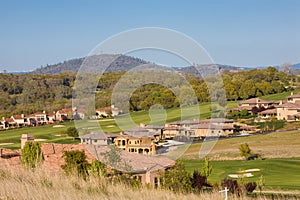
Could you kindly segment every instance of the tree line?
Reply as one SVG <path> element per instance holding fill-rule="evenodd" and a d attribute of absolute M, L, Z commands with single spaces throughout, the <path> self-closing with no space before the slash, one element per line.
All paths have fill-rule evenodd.
<path fill-rule="evenodd" d="M 279 93 L 292 89 L 290 85 L 291 76 L 273 67 L 269 67 L 265 69 L 255 69 L 246 71 L 231 73 L 224 73 L 220 75 L 221 81 L 215 77 L 201 78 L 191 74 L 184 74 L 182 79 L 178 76 L 168 75 L 167 72 L 155 74 L 156 83 L 152 83 L 141 85 L 131 93 L 128 105 L 132 111 L 142 110 L 146 110 L 155 104 L 160 104 L 166 108 L 177 107 L 181 105 L 189 105 L 197 102 L 209 102 L 214 96 L 225 92 L 227 101 L 238 100 L 265 95 Z M 69 72 L 59 74 L 54 75 L 46 74 L 42 75 L 38 74 L 0 74 L 0 116 L 9 116 L 13 114 L 28 114 L 43 110 L 50 112 L 67 107 L 71 107 L 72 103 L 71 100 L 75 93 L 73 89 L 77 74 Z M 125 71 L 118 72 L 104 73 L 99 81 L 96 76 L 90 76 L 90 82 L 95 83 L 95 104 L 96 108 L 105 107 L 111 105 L 111 96 L 114 91 L 115 87 L 121 80 L 130 87 L 134 87 L 137 82 L 148 77 L 130 76 L 124 79 Z M 88 87 L 89 83 L 83 82 L 82 85 Z M 196 98 L 192 98 L 191 88 Z M 120 92 L 120 101 L 124 98 Z M 130 90 L 123 90 L 124 95 Z M 165 84 L 157 84 L 161 82 Z"/>

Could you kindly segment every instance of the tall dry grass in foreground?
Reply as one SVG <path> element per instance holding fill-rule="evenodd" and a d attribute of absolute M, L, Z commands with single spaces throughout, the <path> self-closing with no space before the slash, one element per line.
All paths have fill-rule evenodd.
<path fill-rule="evenodd" d="M 26 171 L 14 171 L 2 168 L 0 168 L 0 200 L 9 200 L 34 199 L 38 200 L 51 199 L 59 200 L 78 199 L 116 199 L 121 200 L 125 199 L 136 200 L 146 200 L 150 199 L 161 200 L 159 199 L 167 200 L 176 199 L 185 200 L 208 199 L 219 200 L 224 199 L 221 194 L 217 191 L 211 193 L 195 194 L 176 194 L 172 192 L 158 189 L 152 189 L 145 187 L 135 189 L 123 184 L 113 184 L 104 178 L 91 178 L 86 181 L 84 181 L 75 177 L 68 177 L 63 174 L 52 174 L 37 170 L 35 173 Z M 237 199 L 252 199 L 245 196 L 240 197 L 230 196 L 230 200 Z M 266 199 L 260 197 L 256 199 Z"/>

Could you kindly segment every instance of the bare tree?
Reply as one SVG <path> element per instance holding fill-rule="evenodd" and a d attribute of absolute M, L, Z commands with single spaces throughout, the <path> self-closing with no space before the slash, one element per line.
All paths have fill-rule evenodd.
<path fill-rule="evenodd" d="M 290 75 L 291 73 L 292 75 L 292 69 L 293 65 L 292 64 L 288 62 L 285 62 L 281 64 L 280 67 L 282 71 Z"/>

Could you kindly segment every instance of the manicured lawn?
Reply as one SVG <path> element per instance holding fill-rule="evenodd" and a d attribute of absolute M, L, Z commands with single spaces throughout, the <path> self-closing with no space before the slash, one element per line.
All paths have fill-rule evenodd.
<path fill-rule="evenodd" d="M 267 158 L 285 158 L 300 157 L 299 153 L 300 151 L 300 131 L 296 130 L 294 131 L 280 132 L 276 132 L 268 134 L 261 135 L 255 135 L 247 137 L 240 137 L 221 140 L 203 143 L 197 143 L 189 145 L 187 149 L 182 157 L 184 159 L 199 159 L 199 153 L 202 148 L 212 146 L 212 150 L 209 152 L 208 156 L 214 159 L 229 160 L 233 160 L 239 158 L 239 153 L 238 146 L 244 143 L 248 143 L 251 149 L 254 153 L 258 153 Z M 187 148 L 183 146 L 178 148 L 178 153 L 183 148 Z M 176 155 L 176 150 L 171 153 Z"/>
<path fill-rule="evenodd" d="M 0 144 L 3 143 L 12 143 L 14 144 L 6 145 L 1 145 L 0 147 L 10 148 L 13 149 L 19 149 L 20 147 L 20 143 L 21 135 L 24 134 L 31 134 L 37 139 L 45 139 L 46 142 L 61 143 L 78 143 L 78 141 L 76 141 L 72 138 L 65 135 L 64 134 L 64 133 L 68 127 L 73 126 L 73 122 L 67 122 L 59 125 L 63 125 L 66 127 L 60 127 L 54 128 L 55 125 L 48 125 L 44 126 L 32 127 L 19 128 L 2 131 L 0 131 Z"/>
<path fill-rule="evenodd" d="M 289 92 L 285 92 L 281 93 L 268 95 L 260 97 L 262 99 L 271 101 L 286 100 L 288 96 L 292 95 L 291 94 L 290 90 Z M 298 89 L 297 89 L 293 91 L 294 94 L 298 94 L 296 93 L 300 92 L 300 90 Z"/>
<path fill-rule="evenodd" d="M 122 130 L 127 130 L 142 123 L 148 124 L 150 123 L 159 125 L 163 125 L 165 117 L 164 112 L 166 113 L 166 121 L 169 122 L 181 120 L 181 108 L 171 108 L 157 114 L 152 112 L 149 117 L 149 112 L 145 111 L 133 112 L 129 114 L 120 116 L 115 119 L 91 120 L 84 120 L 76 121 L 75 124 L 81 134 L 94 131 L 101 131 L 113 133 L 118 133 Z M 13 129 L 2 131 L 0 131 L 0 143 L 14 143 L 7 145 L 1 145 L 1 147 L 16 149 L 20 148 L 20 139 L 22 134 L 32 134 L 37 139 L 46 139 L 45 142 L 64 143 L 78 143 L 78 141 L 74 141 L 73 138 L 63 135 L 67 128 L 71 126 L 74 126 L 74 122 L 68 122 L 61 124 L 66 127 L 55 128 L 51 125 L 35 127 L 30 127 Z M 191 106 L 183 109 L 185 114 L 184 119 L 195 119 L 199 118 L 196 111 L 197 107 L 195 106 Z M 210 116 L 210 103 L 204 103 L 199 105 L 200 116 L 201 120 Z M 234 106 L 238 103 L 234 102 L 229 102 L 228 106 Z"/>
<path fill-rule="evenodd" d="M 237 174 L 237 172 L 241 170 L 252 169 L 259 169 L 262 171 L 256 172 L 251 172 L 254 176 L 250 178 L 244 178 L 244 181 L 257 181 L 262 174 L 264 178 L 266 185 L 266 189 L 271 190 L 269 189 L 279 190 L 277 189 L 288 190 L 300 190 L 300 158 L 292 158 L 288 159 L 270 159 L 262 160 L 244 161 L 240 160 L 226 161 L 210 161 L 213 168 L 212 174 L 208 180 L 213 183 L 218 182 L 216 183 L 220 184 L 221 180 L 229 176 L 227 174 Z M 204 161 L 198 160 L 184 160 L 186 168 L 188 172 L 192 173 L 194 169 L 201 170 L 202 162 Z"/>

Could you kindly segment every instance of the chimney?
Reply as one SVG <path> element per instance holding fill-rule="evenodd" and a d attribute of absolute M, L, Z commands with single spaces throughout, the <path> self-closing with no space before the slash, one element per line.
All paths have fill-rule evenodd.
<path fill-rule="evenodd" d="M 47 111 L 43 110 L 43 114 L 47 113 L 45 112 Z"/>
<path fill-rule="evenodd" d="M 24 114 L 21 114 L 21 118 L 24 118 Z"/>
<path fill-rule="evenodd" d="M 291 96 L 294 95 L 293 91 L 292 93 L 291 91 Z"/>
<path fill-rule="evenodd" d="M 282 105 L 283 103 L 282 99 L 281 101 L 280 99 L 279 105 Z"/>
<path fill-rule="evenodd" d="M 140 127 L 145 127 L 145 124 L 144 123 L 140 123 Z"/>
<path fill-rule="evenodd" d="M 33 135 L 29 134 L 22 134 L 21 139 L 21 149 L 23 149 L 24 145 L 25 147 L 26 142 L 34 142 L 34 138 Z"/>

